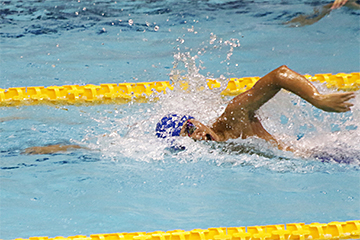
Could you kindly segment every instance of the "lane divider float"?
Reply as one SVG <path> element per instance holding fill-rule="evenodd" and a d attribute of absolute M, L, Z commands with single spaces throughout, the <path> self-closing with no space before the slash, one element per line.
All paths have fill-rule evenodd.
<path fill-rule="evenodd" d="M 125 103 L 133 100 L 140 101 L 147 101 L 153 96 L 160 92 L 165 93 L 174 89 L 174 86 L 168 81 L 159 81 L 155 82 L 123 83 L 112 83 L 96 85 L 89 84 L 87 85 L 74 85 L 52 86 L 46 87 L 42 86 L 26 87 L 13 87 L 6 89 L 0 88 L 0 106 L 11 106 L 41 104 L 58 104 L 62 105 L 69 104 L 95 104 L 118 103 Z M 360 89 L 360 73 L 356 72 L 348 74 L 344 73 L 332 74 L 316 74 L 315 76 L 303 75 L 311 81 L 322 83 L 330 88 L 347 91 L 356 91 Z M 221 94 L 225 96 L 235 96 L 251 88 L 261 77 L 246 77 L 242 78 L 229 78 L 226 89 Z M 222 85 L 217 79 L 207 79 L 207 86 L 211 89 L 218 88 Z M 182 89 L 187 89 L 189 86 L 185 79 L 179 82 Z"/>
<path fill-rule="evenodd" d="M 54 238 L 42 237 L 30 237 L 28 240 L 271 240 L 305 240 L 310 239 L 314 240 L 333 239 L 360 239 L 360 220 L 355 220 L 353 221 L 341 222 L 319 223 L 303 224 L 305 223 L 295 223 L 261 226 L 237 227 L 225 227 L 202 229 L 196 229 L 189 231 L 179 230 L 175 230 L 164 232 L 160 231 L 150 232 L 117 233 L 97 234 L 91 234 L 90 236 L 80 235 L 65 237 L 58 236 Z M 27 239 L 18 238 L 14 240 L 27 240 Z"/>

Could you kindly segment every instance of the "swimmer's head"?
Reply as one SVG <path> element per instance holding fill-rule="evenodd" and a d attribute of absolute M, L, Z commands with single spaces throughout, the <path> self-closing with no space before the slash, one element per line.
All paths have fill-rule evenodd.
<path fill-rule="evenodd" d="M 165 138 L 169 137 L 180 136 L 180 132 L 184 123 L 189 119 L 194 119 L 194 117 L 187 115 L 183 115 L 183 116 L 175 114 L 168 114 L 165 116 L 157 123 L 156 128 L 156 136 L 160 138 Z"/>

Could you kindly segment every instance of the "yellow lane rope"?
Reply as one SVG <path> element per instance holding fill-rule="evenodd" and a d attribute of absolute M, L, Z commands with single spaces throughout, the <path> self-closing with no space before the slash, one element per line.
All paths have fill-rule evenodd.
<path fill-rule="evenodd" d="M 122 83 L 115 83 L 95 85 L 90 84 L 81 86 L 77 85 L 52 86 L 46 87 L 42 86 L 26 87 L 14 87 L 6 89 L 0 88 L 0 106 L 10 106 L 40 104 L 82 104 L 91 103 L 95 104 L 114 103 L 125 103 L 131 100 L 145 101 L 158 92 L 166 93 L 167 90 L 173 90 L 174 86 L 168 81 L 160 81 L 156 82 Z M 311 81 L 324 83 L 327 87 L 347 91 L 356 91 L 360 89 L 360 72 L 347 74 L 343 73 L 334 74 L 317 74 L 314 76 L 304 75 Z M 228 85 L 221 95 L 229 96 L 233 96 L 243 92 L 251 88 L 260 78 L 258 77 L 245 77 L 243 78 L 232 78 L 228 79 Z M 207 79 L 207 84 L 210 89 L 219 88 L 221 85 L 219 81 L 215 79 Z M 185 90 L 188 86 L 187 81 L 181 81 L 180 86 Z"/>
<path fill-rule="evenodd" d="M 115 233 L 99 234 L 93 234 L 89 236 L 80 235 L 67 237 L 61 237 L 61 236 L 53 238 L 43 237 L 30 237 L 29 240 L 107 240 L 271 240 L 298 240 L 335 239 L 360 239 L 360 220 L 355 220 L 353 221 L 341 222 L 319 223 L 303 224 L 305 223 L 292 223 L 275 225 L 240 227 L 224 227 L 204 229 L 196 229 L 189 231 L 179 230 L 175 230 L 164 232 L 160 231 L 152 232 Z M 24 240 L 26 239 L 18 238 L 15 240 Z"/>

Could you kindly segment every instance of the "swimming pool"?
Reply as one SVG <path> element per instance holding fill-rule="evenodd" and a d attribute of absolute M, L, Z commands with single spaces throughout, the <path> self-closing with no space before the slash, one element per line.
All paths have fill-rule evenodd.
<path fill-rule="evenodd" d="M 123 105 L 67 106 L 29 106 L 1 108 L 0 115 L 1 196 L 0 238 L 7 239 L 39 235 L 51 237 L 110 232 L 122 232 L 204 228 L 220 226 L 243 226 L 298 222 L 325 222 L 357 219 L 360 214 L 359 175 L 360 152 L 359 145 L 359 93 L 352 112 L 343 114 L 324 113 L 288 93 L 282 92 L 258 112 L 270 132 L 300 149 L 298 155 L 279 151 L 257 139 L 234 141 L 221 145 L 194 142 L 187 139 L 180 140 L 187 148 L 184 152 L 172 153 L 153 134 L 155 123 L 165 114 L 172 111 L 187 112 L 206 122 L 213 120 L 222 110 L 228 98 L 221 98 L 217 92 L 202 91 L 194 93 L 172 92 L 161 97 L 159 101 L 152 103 L 130 103 Z M 1 7 L 1 48 L 0 87 L 88 84 L 168 80 L 170 75 L 187 75 L 194 85 L 204 84 L 201 77 L 226 77 L 261 76 L 283 63 L 303 74 L 350 72 L 359 71 L 359 12 L 344 8 L 334 11 L 314 25 L 298 28 L 282 24 L 300 13 L 308 13 L 328 2 L 276 1 L 100 1 L 4 1 Z M 92 149 L 60 154 L 37 156 L 20 155 L 25 147 L 46 145 L 54 143 L 79 143 Z M 310 150 L 324 156 L 343 157 L 351 160 L 350 165 L 319 161 Z M 256 150 L 244 153 L 238 150 L 245 147 Z M 331 91 L 321 85 L 316 84 L 323 91 Z"/>

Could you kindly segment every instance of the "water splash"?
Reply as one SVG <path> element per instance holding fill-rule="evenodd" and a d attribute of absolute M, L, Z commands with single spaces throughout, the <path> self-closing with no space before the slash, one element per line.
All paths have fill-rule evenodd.
<path fill-rule="evenodd" d="M 225 39 L 218 37 L 215 33 L 210 33 L 209 39 L 200 43 L 198 46 L 188 47 L 186 38 L 179 38 L 176 40 L 178 44 L 176 48 L 178 52 L 174 54 L 173 69 L 170 74 L 170 79 L 176 82 L 179 78 L 179 76 L 192 80 L 191 83 L 201 79 L 203 84 L 205 83 L 205 78 L 214 78 L 215 74 L 213 69 L 207 72 L 205 77 L 204 75 L 207 64 L 213 60 L 217 61 L 216 65 L 221 65 L 226 64 L 225 72 L 221 72 L 217 71 L 217 80 L 221 82 L 221 88 L 216 90 L 220 92 L 226 88 L 227 82 L 225 75 L 230 76 L 234 74 L 230 72 L 231 58 L 236 48 L 240 48 L 240 40 L 236 38 Z M 199 72 L 204 72 L 203 75 Z"/>
<path fill-rule="evenodd" d="M 342 113 L 329 113 L 318 109 L 296 96 L 287 92 L 283 91 L 262 107 L 258 114 L 262 120 L 264 127 L 278 139 L 293 147 L 296 151 L 296 155 L 309 159 L 327 162 L 349 163 L 357 165 L 360 165 L 360 148 L 359 103 L 359 94 L 357 91 L 355 99 L 352 100 L 354 106 L 350 112 Z M 316 87 L 323 93 L 329 93 L 335 91 L 326 88 L 319 84 L 315 83 Z"/>
<path fill-rule="evenodd" d="M 174 69 L 171 76 L 176 89 L 161 96 L 159 101 L 149 105 L 135 104 L 131 105 L 132 112 L 118 122 L 120 129 L 104 137 L 98 138 L 95 146 L 100 147 L 104 157 L 115 161 L 134 160 L 143 162 L 162 161 L 175 161 L 181 163 L 204 161 L 223 167 L 247 167 L 253 170 L 260 169 L 283 173 L 290 172 L 302 173 L 344 171 L 352 169 L 358 169 L 360 165 L 360 149 L 357 143 L 360 142 L 358 121 L 359 117 L 359 93 L 353 101 L 355 105 L 352 112 L 338 114 L 334 113 L 327 113 L 317 109 L 298 97 L 285 91 L 281 91 L 278 95 L 260 109 L 257 114 L 262 121 L 265 128 L 279 140 L 295 148 L 295 153 L 280 151 L 262 139 L 255 138 L 230 140 L 224 143 L 195 142 L 189 138 L 178 138 L 178 143 L 185 147 L 186 151 L 172 152 L 167 143 L 156 138 L 154 132 L 155 125 L 166 113 L 190 114 L 206 124 L 211 124 L 224 110 L 229 99 L 223 97 L 217 92 L 209 89 L 206 84 L 206 77 L 200 74 L 200 65 L 189 52 L 175 54 Z M 333 91 L 316 84 L 322 92 L 329 92 Z M 189 85 L 185 91 L 181 85 L 184 81 Z M 182 63 L 186 71 L 179 70 Z M 337 162 L 335 167 L 333 162 Z"/>

